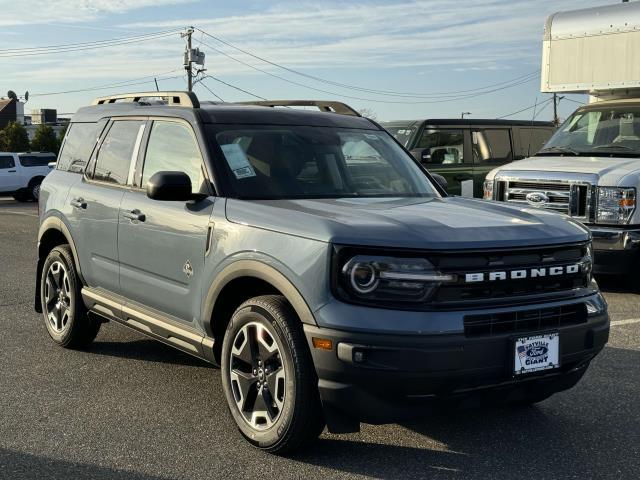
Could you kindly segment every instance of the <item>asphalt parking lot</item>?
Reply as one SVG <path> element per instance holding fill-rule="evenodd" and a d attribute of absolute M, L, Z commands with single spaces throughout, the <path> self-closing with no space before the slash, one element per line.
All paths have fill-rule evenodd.
<path fill-rule="evenodd" d="M 312 450 L 287 459 L 255 451 L 240 437 L 227 411 L 217 369 L 115 324 L 105 324 L 88 352 L 64 350 L 50 342 L 43 323 L 32 307 L 37 225 L 37 206 L 0 199 L 0 315 L 1 333 L 0 362 L 0 477 L 10 479 L 150 479 L 273 478 L 524 478 L 639 478 L 640 462 L 640 296 L 629 292 L 622 280 L 601 281 L 613 320 L 610 342 L 578 386 L 531 408 L 468 411 L 411 424 L 363 427 L 361 434 L 334 436 L 325 433 Z"/>

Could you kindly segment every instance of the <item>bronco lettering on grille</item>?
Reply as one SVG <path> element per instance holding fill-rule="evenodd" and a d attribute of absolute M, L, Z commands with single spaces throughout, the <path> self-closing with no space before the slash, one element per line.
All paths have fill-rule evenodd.
<path fill-rule="evenodd" d="M 581 268 L 580 264 L 572 264 L 574 265 L 533 268 L 529 269 L 522 269 L 507 271 L 498 271 L 470 273 L 465 274 L 465 282 L 469 283 L 489 281 L 513 280 L 551 276 L 569 275 L 579 273 Z"/>

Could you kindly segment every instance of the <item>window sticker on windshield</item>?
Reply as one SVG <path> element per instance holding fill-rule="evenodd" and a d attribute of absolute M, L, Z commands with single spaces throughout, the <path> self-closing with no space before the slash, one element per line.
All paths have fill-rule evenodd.
<path fill-rule="evenodd" d="M 242 179 L 256 176 L 255 171 L 250 163 L 243 150 L 239 144 L 223 144 L 221 148 L 226 158 L 227 162 L 237 179 Z"/>

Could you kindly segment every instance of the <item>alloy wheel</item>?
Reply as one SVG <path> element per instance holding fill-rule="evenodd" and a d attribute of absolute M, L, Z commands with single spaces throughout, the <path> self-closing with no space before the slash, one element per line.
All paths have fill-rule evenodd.
<path fill-rule="evenodd" d="M 69 323 L 71 313 L 72 297 L 72 292 L 68 274 L 65 266 L 59 261 L 55 261 L 50 266 L 46 274 L 44 290 L 45 306 L 47 319 L 51 328 L 57 333 L 63 332 Z"/>
<path fill-rule="evenodd" d="M 235 336 L 231 349 L 228 373 L 236 406 L 244 419 L 251 427 L 257 430 L 265 430 L 269 428 L 277 421 L 281 414 L 285 403 L 286 373 L 280 346 L 277 340 L 264 325 L 256 322 L 250 322 L 243 326 Z"/>

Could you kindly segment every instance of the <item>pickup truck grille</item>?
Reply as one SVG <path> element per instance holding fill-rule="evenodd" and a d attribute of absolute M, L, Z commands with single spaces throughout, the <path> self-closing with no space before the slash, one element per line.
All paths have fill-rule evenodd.
<path fill-rule="evenodd" d="M 464 331 L 466 336 L 473 336 L 494 335 L 506 333 L 528 332 L 579 324 L 587 322 L 587 310 L 584 303 L 521 311 L 475 315 L 464 316 Z"/>
<path fill-rule="evenodd" d="M 584 220 L 589 220 L 591 212 L 591 186 L 585 183 L 569 182 L 557 182 L 544 180 L 514 179 L 498 179 L 496 183 L 496 200 L 511 202 L 551 210 Z M 530 194 L 535 198 L 530 200 L 526 197 Z M 536 196 L 539 201 L 535 201 Z"/>
<path fill-rule="evenodd" d="M 434 293 L 430 303 L 434 307 L 450 307 L 476 305 L 494 305 L 502 300 L 507 302 L 515 298 L 524 298 L 534 296 L 553 296 L 588 286 L 590 279 L 590 265 L 584 263 L 587 257 L 587 243 L 584 244 L 505 250 L 495 250 L 471 253 L 462 252 L 429 256 L 430 260 L 440 272 L 455 274 L 457 282 L 442 284 Z M 467 274 L 483 273 L 484 281 L 467 281 Z M 578 271 L 568 273 L 563 269 L 571 265 L 581 265 Z M 544 269 L 545 274 L 540 276 L 531 274 L 532 269 Z M 511 272 L 526 272 L 522 278 L 512 278 Z M 503 273 L 506 278 L 502 278 L 491 280 L 491 274 Z M 551 276 L 551 270 L 560 267 L 561 274 Z"/>

